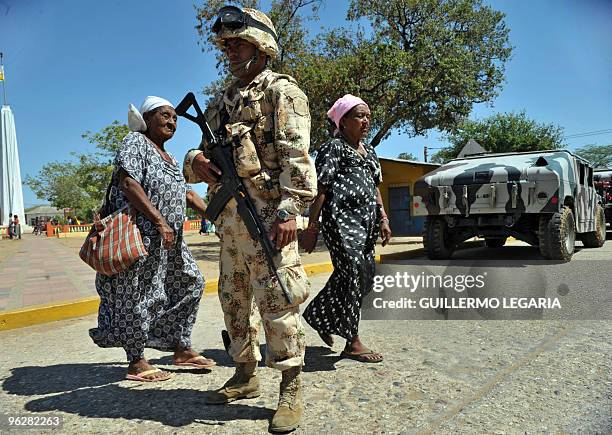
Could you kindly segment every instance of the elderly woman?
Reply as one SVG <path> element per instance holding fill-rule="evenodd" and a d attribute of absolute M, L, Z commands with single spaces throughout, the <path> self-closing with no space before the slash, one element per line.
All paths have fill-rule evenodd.
<path fill-rule="evenodd" d="M 388 243 L 391 233 L 378 186 L 382 180 L 380 164 L 373 148 L 363 141 L 368 134 L 370 123 L 370 111 L 368 105 L 360 98 L 348 94 L 335 102 L 328 114 L 336 129 L 335 137 L 320 148 L 315 159 L 318 176 L 318 194 L 311 208 L 309 227 L 302 233 L 302 244 L 308 253 L 314 249 L 319 231 L 319 216 L 322 210 L 322 221 L 321 228 L 325 242 L 329 250 L 334 270 L 325 287 L 311 302 L 305 310 L 304 318 L 316 330 L 327 345 L 333 346 L 332 334 L 346 338 L 346 344 L 341 356 L 364 362 L 381 362 L 384 356 L 370 350 L 361 342 L 358 332 L 362 299 L 372 288 L 375 270 L 374 249 L 379 233 L 384 247 Z"/>
<path fill-rule="evenodd" d="M 207 369 L 216 363 L 200 355 L 191 348 L 191 334 L 203 290 L 204 280 L 183 238 L 183 222 L 187 205 L 203 213 L 205 205 L 201 198 L 187 186 L 177 162 L 164 148 L 165 142 L 174 136 L 178 117 L 171 103 L 159 97 L 147 97 L 139 111 L 131 104 L 128 118 L 131 131 L 125 138 L 115 158 L 115 165 L 104 213 L 109 214 L 129 204 L 137 211 L 136 223 L 149 255 L 127 270 L 111 277 L 98 273 L 96 277 L 96 288 L 101 300 L 98 317 L 98 327 L 89 331 L 93 340 L 99 347 L 124 347 L 129 362 L 127 379 L 139 381 L 160 381 L 169 379 L 170 375 L 150 365 L 144 355 L 145 347 L 174 352 L 174 364 Z"/>

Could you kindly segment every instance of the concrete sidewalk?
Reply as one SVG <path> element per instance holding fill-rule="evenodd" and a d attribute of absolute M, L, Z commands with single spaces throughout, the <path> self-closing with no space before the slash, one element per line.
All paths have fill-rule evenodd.
<path fill-rule="evenodd" d="M 62 301 L 76 300 L 96 295 L 94 283 L 95 273 L 78 258 L 78 252 L 67 248 L 54 238 L 24 234 L 22 240 L 5 240 L 0 242 L 0 311 L 10 310 Z"/>
<path fill-rule="evenodd" d="M 338 357 L 343 344 L 339 339 L 332 350 L 325 347 L 313 330 L 306 326 L 307 351 L 304 378 L 305 413 L 298 433 L 433 433 L 437 434 L 612 433 L 612 378 L 610 370 L 612 325 L 608 322 L 482 321 L 363 321 L 359 332 L 365 343 L 386 356 L 382 364 L 363 364 Z M 155 364 L 174 373 L 174 378 L 167 382 L 143 384 L 123 380 L 126 370 L 125 355 L 121 349 L 97 349 L 88 336 L 88 329 L 96 325 L 95 315 L 8 331 L 0 332 L 0 400 L 2 413 L 40 416 L 61 415 L 65 423 L 60 433 L 224 433 L 265 433 L 276 406 L 280 374 L 270 369 L 260 369 L 263 393 L 261 397 L 218 407 L 204 405 L 204 392 L 219 386 L 233 373 L 233 364 L 223 350 L 219 332 L 222 327 L 222 316 L 217 296 L 207 295 L 203 300 L 193 336 L 194 347 L 219 363 L 212 371 L 194 371 L 172 366 L 169 354 L 147 349 L 146 355 Z M 313 288 L 322 288 L 328 275 L 313 276 Z"/>

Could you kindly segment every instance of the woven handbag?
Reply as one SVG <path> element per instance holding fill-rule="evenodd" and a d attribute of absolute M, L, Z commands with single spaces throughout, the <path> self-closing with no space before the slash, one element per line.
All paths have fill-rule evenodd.
<path fill-rule="evenodd" d="M 141 258 L 148 255 L 140 233 L 134 221 L 135 211 L 126 206 L 101 220 L 99 215 L 94 216 L 94 223 L 79 253 L 81 259 L 99 273 L 109 276 L 117 274 L 126 270 Z"/>

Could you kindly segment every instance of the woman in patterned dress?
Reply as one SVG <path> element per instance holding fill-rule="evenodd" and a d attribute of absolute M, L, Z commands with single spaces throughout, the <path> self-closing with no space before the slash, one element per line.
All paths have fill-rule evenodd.
<path fill-rule="evenodd" d="M 370 111 L 366 103 L 358 97 L 348 94 L 336 101 L 328 113 L 336 128 L 336 137 L 324 144 L 317 152 L 316 165 L 318 177 L 318 194 L 311 208 L 309 226 L 302 234 L 302 244 L 308 253 L 314 249 L 319 231 L 319 216 L 322 212 L 321 230 L 335 269 L 323 290 L 313 299 L 304 312 L 304 318 L 316 330 L 327 345 L 333 346 L 333 335 L 338 335 L 347 340 L 341 356 L 364 362 L 381 362 L 384 356 L 370 350 L 361 342 L 358 332 L 362 299 L 372 289 L 375 270 L 374 249 L 379 233 L 384 247 L 388 243 L 391 233 L 378 186 L 382 180 L 380 164 L 373 148 L 363 141 L 369 131 Z"/>
<path fill-rule="evenodd" d="M 100 347 L 123 347 L 129 362 L 127 379 L 141 381 L 160 381 L 170 379 L 170 374 L 157 369 L 148 363 L 144 355 L 144 347 L 174 352 L 174 364 L 202 368 L 214 366 L 215 362 L 200 355 L 191 348 L 191 335 L 204 285 L 204 280 L 183 238 L 183 222 L 187 205 L 203 213 L 205 205 L 201 198 L 187 186 L 177 162 L 164 148 L 164 143 L 173 136 L 176 129 L 177 117 L 172 103 L 158 97 L 147 97 L 139 112 L 132 104 L 128 116 L 131 132 L 125 137 L 117 154 L 105 211 L 108 215 L 129 203 L 137 212 L 136 224 L 139 229 L 149 256 L 140 260 L 127 270 L 111 277 L 98 273 L 96 277 L 96 288 L 101 300 L 98 315 L 98 327 L 90 330 L 91 339 Z"/>

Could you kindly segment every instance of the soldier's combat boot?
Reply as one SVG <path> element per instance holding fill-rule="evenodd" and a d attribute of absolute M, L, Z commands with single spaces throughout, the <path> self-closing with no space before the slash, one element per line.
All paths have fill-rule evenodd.
<path fill-rule="evenodd" d="M 251 362 L 247 363 L 236 363 L 236 370 L 234 375 L 220 388 L 208 394 L 205 399 L 205 403 L 213 405 L 217 405 L 226 404 L 235 400 L 247 398 L 255 398 L 261 395 L 259 379 L 255 373 L 257 362 Z"/>
<path fill-rule="evenodd" d="M 278 408 L 271 422 L 270 429 L 273 432 L 280 433 L 289 432 L 295 430 L 299 425 L 303 410 L 301 383 L 301 367 L 293 367 L 282 372 L 282 380 L 280 386 L 280 394 Z"/>

